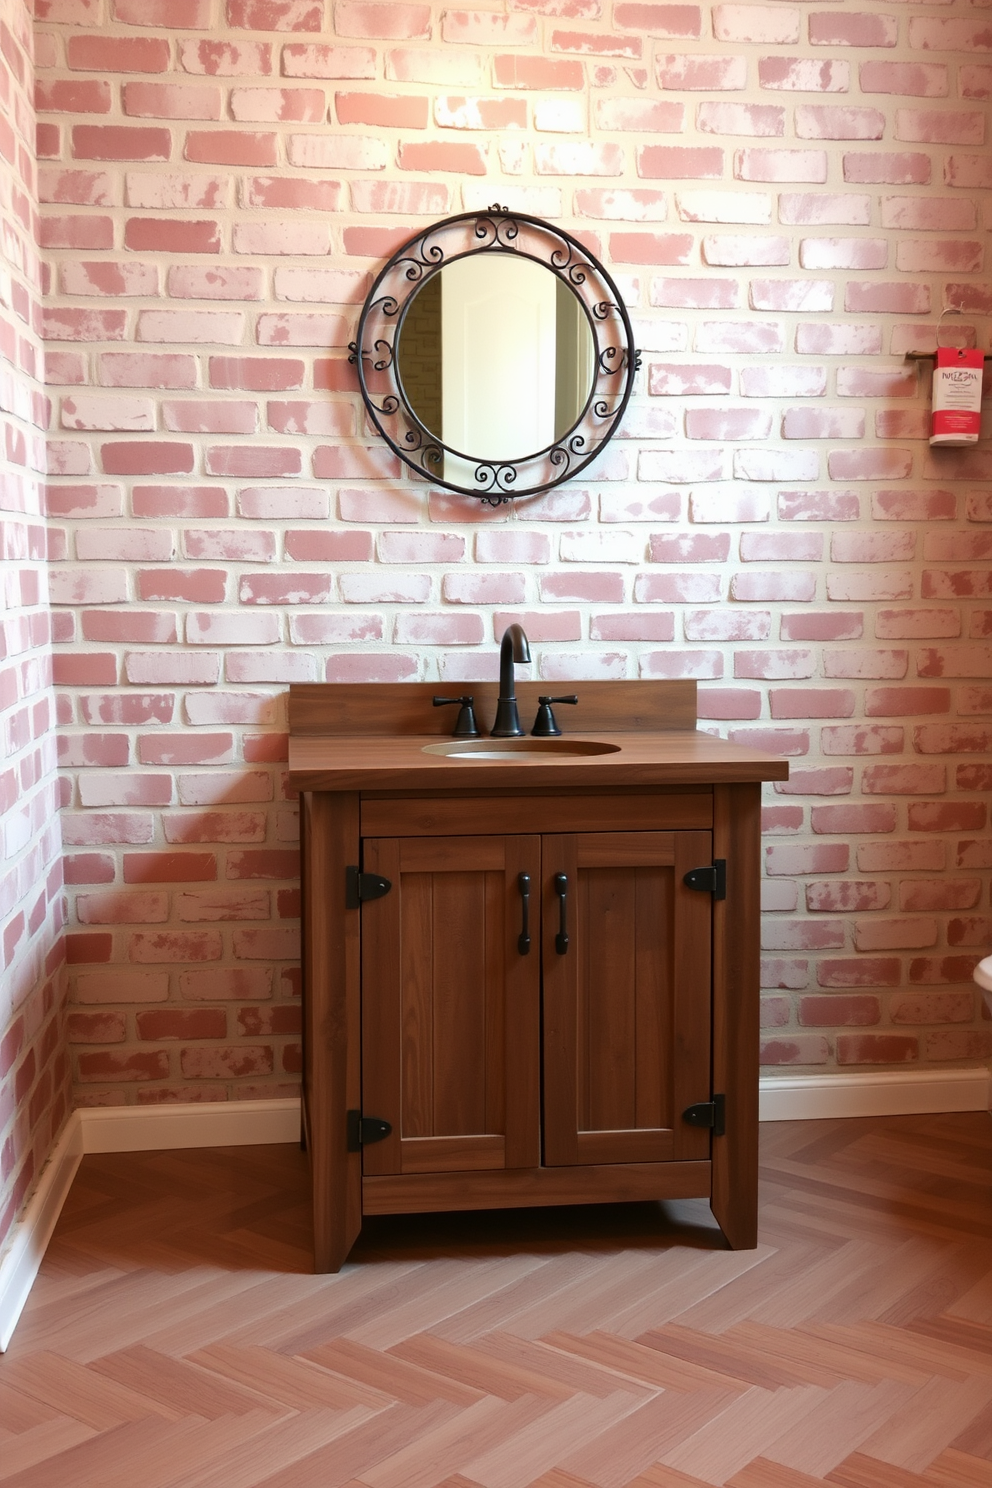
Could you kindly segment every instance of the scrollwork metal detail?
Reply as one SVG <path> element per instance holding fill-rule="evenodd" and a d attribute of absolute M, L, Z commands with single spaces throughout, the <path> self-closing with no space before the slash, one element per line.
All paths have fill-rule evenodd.
<path fill-rule="evenodd" d="M 629 400 L 641 356 L 633 344 L 632 326 L 618 289 L 605 268 L 580 241 L 546 221 L 495 204 L 486 210 L 457 215 L 431 225 L 402 245 L 379 272 L 361 312 L 356 338 L 348 347 L 369 418 L 392 450 L 408 467 L 429 482 L 497 507 L 514 500 L 544 492 L 583 471 L 615 433 Z M 576 423 L 541 449 L 516 459 L 479 458 L 449 446 L 439 434 L 425 426 L 405 394 L 399 372 L 397 351 L 406 311 L 415 294 L 448 263 L 468 255 L 515 254 L 540 263 L 565 284 L 583 309 L 592 338 L 592 385 Z M 458 481 L 445 472 L 446 456 L 461 477 Z"/>

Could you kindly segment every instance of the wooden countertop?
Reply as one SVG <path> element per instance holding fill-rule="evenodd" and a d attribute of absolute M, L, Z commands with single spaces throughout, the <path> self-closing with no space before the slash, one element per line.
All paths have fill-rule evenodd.
<path fill-rule="evenodd" d="M 779 756 L 739 746 L 692 729 L 665 731 L 564 733 L 564 741 L 593 739 L 616 746 L 615 752 L 585 756 L 476 762 L 424 752 L 425 746 L 439 743 L 438 733 L 394 737 L 343 735 L 291 735 L 289 749 L 289 785 L 298 791 L 500 791 L 554 788 L 596 789 L 638 786 L 719 784 L 788 779 L 789 762 Z"/>

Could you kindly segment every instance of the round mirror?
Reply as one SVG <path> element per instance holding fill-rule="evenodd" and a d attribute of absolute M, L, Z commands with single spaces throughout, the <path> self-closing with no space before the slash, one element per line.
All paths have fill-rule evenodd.
<path fill-rule="evenodd" d="M 351 354 L 368 414 L 392 450 L 411 468 L 429 481 L 494 505 L 549 489 L 583 470 L 616 431 L 630 396 L 638 360 L 628 315 L 610 275 L 581 242 L 547 222 L 495 206 L 486 212 L 459 214 L 423 230 L 400 247 L 378 275 L 363 308 Z"/>
<path fill-rule="evenodd" d="M 451 452 L 445 456 L 445 472 L 466 476 L 466 462 L 524 460 L 564 439 L 580 420 L 593 390 L 595 347 L 589 317 L 573 289 L 545 265 L 515 253 L 499 252 L 455 259 L 425 281 L 408 302 L 397 336 L 397 374 L 404 398 L 425 429 Z"/>

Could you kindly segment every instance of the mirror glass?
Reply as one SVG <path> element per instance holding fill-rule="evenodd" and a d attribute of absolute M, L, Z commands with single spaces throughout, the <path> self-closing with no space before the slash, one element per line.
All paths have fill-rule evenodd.
<path fill-rule="evenodd" d="M 593 389 L 595 375 L 593 334 L 584 307 L 565 281 L 543 264 L 511 252 L 479 252 L 449 262 L 418 289 L 406 310 L 396 352 L 398 372 L 407 401 L 429 432 L 468 457 L 466 462 L 446 453 L 444 478 L 471 484 L 473 462 L 517 460 L 553 445 L 576 425 Z"/>

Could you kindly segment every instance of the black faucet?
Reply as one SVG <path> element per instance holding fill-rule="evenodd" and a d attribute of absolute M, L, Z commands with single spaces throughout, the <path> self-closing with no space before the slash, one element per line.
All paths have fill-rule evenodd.
<path fill-rule="evenodd" d="M 531 659 L 527 637 L 521 625 L 515 622 L 509 625 L 503 635 L 500 648 L 500 683 L 496 716 L 491 732 L 492 737 L 501 738 L 522 736 L 524 731 L 520 723 L 515 688 L 514 663 L 529 664 Z"/>

